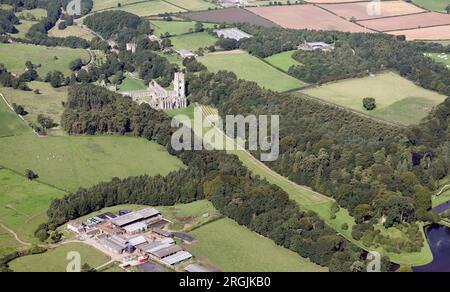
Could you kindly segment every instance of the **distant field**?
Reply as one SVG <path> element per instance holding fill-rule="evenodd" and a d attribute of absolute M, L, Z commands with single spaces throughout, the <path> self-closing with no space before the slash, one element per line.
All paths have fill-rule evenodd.
<path fill-rule="evenodd" d="M 4 64 L 9 71 L 18 74 L 24 73 L 25 67 L 25 62 L 30 61 L 36 65 L 41 64 L 42 66 L 36 70 L 43 79 L 48 72 L 54 70 L 58 70 L 62 72 L 66 75 L 70 74 L 69 63 L 78 58 L 83 59 L 86 63 L 89 59 L 89 55 L 87 51 L 82 49 L 77 49 L 58 47 L 53 47 L 55 48 L 15 43 L 17 44 L 0 44 L 0 62 Z"/>
<path fill-rule="evenodd" d="M 414 3 L 422 7 L 430 10 L 439 11 L 444 11 L 448 4 L 449 5 L 450 4 L 450 0 L 413 0 Z"/>
<path fill-rule="evenodd" d="M 338 16 L 333 14 L 313 5 L 287 5 L 283 6 L 279 6 L 248 8 L 246 9 L 285 28 L 296 29 L 330 30 L 335 30 L 349 32 L 370 32 L 370 31 L 354 23 L 343 19 Z"/>
<path fill-rule="evenodd" d="M 389 34 L 398 35 L 405 35 L 407 40 L 450 40 L 450 24 L 445 26 L 440 26 L 415 29 L 389 32 Z"/>
<path fill-rule="evenodd" d="M 94 0 L 94 5 L 92 11 L 96 11 L 103 10 L 110 8 L 114 8 L 118 7 L 119 3 L 123 6 L 129 5 L 134 3 L 146 1 L 144 0 Z"/>
<path fill-rule="evenodd" d="M 266 61 L 272 65 L 286 72 L 288 71 L 290 67 L 297 65 L 298 65 L 302 64 L 300 63 L 291 56 L 297 51 L 295 50 L 291 51 L 289 51 L 270 56 L 270 57 L 265 58 Z"/>
<path fill-rule="evenodd" d="M 147 174 L 154 175 L 158 174 L 165 175 L 183 166 L 182 162 L 166 152 L 165 148 L 153 142 L 138 138 L 119 136 L 72 136 L 39 138 L 32 134 L 0 139 L 0 147 L 2 151 L 0 158 L 0 164 L 23 174 L 26 169 L 31 169 L 37 173 L 42 181 L 72 192 L 80 187 L 88 187 L 102 181 L 108 181 L 115 177 L 125 178 L 129 176 Z"/>
<path fill-rule="evenodd" d="M 450 14 L 446 14 L 434 12 L 427 12 L 429 13 L 424 13 L 385 18 L 360 21 L 358 23 L 368 28 L 383 32 L 400 30 L 417 29 L 423 28 L 427 27 L 438 26 L 437 28 L 441 28 L 440 26 L 450 24 Z M 445 28 L 441 34 L 441 35 L 445 35 Z M 442 37 L 436 39 L 446 39 Z"/>
<path fill-rule="evenodd" d="M 0 87 L 0 90 L 11 104 L 14 103 L 22 105 L 28 113 L 24 118 L 32 123 L 36 123 L 38 114 L 43 114 L 52 118 L 56 123 L 60 123 L 61 117 L 64 110 L 62 103 L 67 100 L 67 88 L 65 87 L 55 89 L 48 83 L 33 81 L 27 85 L 34 90 L 39 88 L 40 94 L 36 94 L 32 91 L 25 91 L 8 88 Z"/>
<path fill-rule="evenodd" d="M 276 24 L 244 9 L 238 8 L 229 8 L 227 9 L 222 9 L 200 12 L 194 12 L 183 14 L 183 17 L 192 20 L 201 22 L 222 23 L 230 24 L 245 23 L 261 26 L 268 27 L 276 27 Z"/>
<path fill-rule="evenodd" d="M 162 35 L 163 34 L 168 33 L 173 36 L 192 32 L 194 30 L 195 24 L 197 22 L 191 21 L 173 21 L 155 20 L 151 20 L 151 22 L 155 30 L 154 34 L 158 36 Z M 206 28 L 213 28 L 215 24 L 204 24 L 205 29 Z"/>
<path fill-rule="evenodd" d="M 40 8 L 37 8 L 29 10 L 24 10 L 20 12 L 15 13 L 16 16 L 21 19 L 25 19 L 30 20 L 34 17 L 37 21 L 47 17 L 47 10 Z"/>
<path fill-rule="evenodd" d="M 257 234 L 229 219 L 222 219 L 205 225 L 189 233 L 194 236 L 199 242 L 193 245 L 186 247 L 196 255 L 206 259 L 223 271 L 228 272 L 283 272 L 305 271 L 324 272 L 328 269 L 319 266 L 301 257 L 297 254 L 282 247 L 278 246 L 272 241 Z"/>
<path fill-rule="evenodd" d="M 24 177 L 5 169 L 0 169 L 0 222 L 16 232 L 21 240 L 38 244 L 39 240 L 33 235 L 39 224 L 49 221 L 46 212 L 51 203 L 52 199 L 59 198 L 66 194 L 61 191 L 35 181 L 31 182 Z"/>
<path fill-rule="evenodd" d="M 383 2 L 383 0 L 380 4 L 380 14 L 370 15 L 367 10 L 368 10 L 368 3 L 366 2 L 355 3 L 335 4 L 322 4 L 319 6 L 349 20 L 353 18 L 360 19 L 369 19 L 376 18 L 389 17 L 401 15 L 424 12 L 426 11 L 416 6 L 406 2 L 402 1 L 389 1 Z"/>
<path fill-rule="evenodd" d="M 24 122 L 22 122 L 16 114 L 8 107 L 0 96 L 0 137 L 11 136 L 16 135 L 20 135 L 24 133 L 31 132 L 31 130 L 26 126 Z M 2 91 L 0 88 L 0 94 Z"/>
<path fill-rule="evenodd" d="M 185 49 L 193 51 L 196 51 L 201 48 L 207 48 L 215 44 L 218 39 L 206 32 L 199 33 L 185 35 L 177 36 L 171 38 L 173 47 L 177 50 L 181 49 Z"/>
<path fill-rule="evenodd" d="M 82 265 L 86 263 L 95 268 L 109 261 L 109 258 L 101 252 L 90 246 L 79 243 L 69 243 L 42 254 L 22 257 L 13 261 L 9 264 L 11 269 L 16 272 L 65 272 L 69 263 L 67 256 L 69 252 L 78 252 L 81 256 L 81 263 Z"/>
<path fill-rule="evenodd" d="M 424 89 L 405 79 L 394 73 L 385 73 L 370 77 L 340 81 L 303 91 L 312 96 L 318 97 L 327 101 L 333 103 L 366 113 L 366 114 L 381 118 L 391 122 L 395 122 L 407 125 L 419 123 L 431 110 L 436 105 L 444 101 L 446 97 L 435 92 Z M 372 97 L 376 99 L 377 107 L 374 111 L 367 111 L 363 108 L 362 99 L 366 97 Z"/>
<path fill-rule="evenodd" d="M 93 39 L 95 36 L 93 34 L 77 25 L 68 26 L 67 28 L 63 30 L 59 30 L 58 28 L 58 24 L 56 24 L 47 34 L 51 37 L 59 37 L 63 38 L 71 36 L 77 37 L 85 39 L 89 41 Z"/>
<path fill-rule="evenodd" d="M 281 92 L 303 87 L 305 83 L 288 75 L 281 72 L 269 65 L 243 51 L 234 51 L 232 52 L 222 52 L 208 55 L 199 58 L 199 61 L 205 65 L 210 71 L 215 72 L 222 70 L 226 70 L 234 72 L 238 77 L 247 80 L 256 82 L 261 86 L 272 90 Z"/>
<path fill-rule="evenodd" d="M 160 0 L 153 0 L 149 1 L 141 2 L 129 5 L 123 5 L 119 8 L 117 7 L 112 9 L 125 11 L 140 16 L 155 16 L 159 14 L 166 13 L 174 13 L 181 12 L 185 11 L 185 10 Z"/>
<path fill-rule="evenodd" d="M 118 91 L 120 92 L 129 91 L 139 90 L 143 90 L 147 89 L 147 87 L 144 83 L 144 81 L 127 76 L 118 87 Z"/>
<path fill-rule="evenodd" d="M 212 3 L 212 2 L 205 0 L 165 0 L 168 2 L 176 6 L 184 8 L 186 10 L 191 11 L 208 10 L 209 8 L 213 8 L 217 6 Z"/>

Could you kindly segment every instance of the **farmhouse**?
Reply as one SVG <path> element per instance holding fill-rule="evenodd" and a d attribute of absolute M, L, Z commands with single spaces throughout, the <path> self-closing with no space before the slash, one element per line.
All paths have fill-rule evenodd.
<path fill-rule="evenodd" d="M 185 85 L 185 77 L 183 73 L 177 72 L 174 77 L 173 86 L 173 90 L 169 91 L 162 87 L 154 80 L 149 83 L 147 90 L 134 91 L 128 92 L 124 92 L 121 94 L 130 96 L 134 100 L 148 103 L 152 108 L 162 110 L 169 110 L 182 108 L 186 108 L 188 105 L 188 101 L 186 96 Z"/>
<path fill-rule="evenodd" d="M 324 42 L 306 42 L 306 41 L 297 48 L 304 51 L 312 51 L 319 50 L 329 52 L 334 50 L 336 48 L 332 45 L 328 44 Z"/>
<path fill-rule="evenodd" d="M 233 39 L 237 41 L 239 41 L 242 39 L 249 38 L 253 37 L 251 35 L 244 32 L 236 28 L 232 28 L 228 29 L 216 30 L 214 32 L 216 33 L 218 37 L 228 38 L 229 39 Z"/>

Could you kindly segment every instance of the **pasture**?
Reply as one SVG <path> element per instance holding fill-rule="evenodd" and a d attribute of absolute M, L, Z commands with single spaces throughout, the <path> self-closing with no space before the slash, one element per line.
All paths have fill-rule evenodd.
<path fill-rule="evenodd" d="M 48 251 L 42 254 L 26 256 L 17 259 L 11 262 L 9 265 L 12 270 L 16 272 L 65 272 L 70 261 L 67 258 L 69 252 L 78 252 L 81 257 L 81 265 L 88 263 L 91 267 L 96 268 L 109 261 L 109 259 L 106 255 L 94 248 L 88 245 L 80 243 L 69 243 Z"/>
<path fill-rule="evenodd" d="M 419 6 L 429 10 L 440 11 L 444 11 L 448 4 L 449 5 L 450 4 L 450 0 L 431 0 L 433 1 L 427 0 L 413 0 L 413 3 Z"/>
<path fill-rule="evenodd" d="M 370 32 L 370 31 L 354 23 L 345 20 L 333 14 L 313 5 L 287 5 L 285 6 L 257 7 L 251 8 L 247 8 L 247 10 L 273 22 L 284 28 L 297 29 L 329 30 L 334 30 L 348 32 Z"/>
<path fill-rule="evenodd" d="M 146 174 L 153 175 L 159 174 L 165 175 L 184 166 L 182 162 L 166 152 L 165 148 L 154 142 L 131 137 L 117 136 L 71 136 L 39 138 L 32 134 L 11 137 L 0 138 L 0 146 L 2 153 L 0 160 L 0 164 L 21 173 L 30 168 L 39 175 L 39 180 L 72 192 L 80 187 L 88 187 L 102 181 L 108 181 L 115 177 L 125 178 L 126 177 Z"/>
<path fill-rule="evenodd" d="M 34 232 L 40 224 L 49 221 L 46 212 L 51 203 L 52 199 L 64 197 L 64 192 L 41 183 L 34 181 L 30 181 L 24 177 L 6 169 L 0 169 L 0 222 L 17 233 L 19 238 L 23 241 L 38 244 L 39 240 L 34 236 Z"/>
<path fill-rule="evenodd" d="M 225 272 L 306 272 L 324 272 L 328 269 L 319 266 L 291 251 L 282 247 L 278 246 L 272 241 L 253 232 L 244 227 L 239 225 L 231 219 L 224 218 L 205 225 L 189 233 L 196 238 L 199 242 L 186 247 L 194 254 L 202 259 L 206 259 L 221 270 Z"/>
<path fill-rule="evenodd" d="M 154 30 L 155 28 L 154 34 L 158 36 L 164 35 L 167 33 L 173 36 L 189 33 L 193 32 L 196 22 L 192 21 L 173 21 L 155 20 L 151 20 L 151 25 L 152 23 Z M 209 24 L 204 24 L 204 28 L 213 28 L 215 24 Z"/>
<path fill-rule="evenodd" d="M 125 76 L 127 77 L 118 85 L 118 91 L 121 92 L 131 91 L 138 90 L 143 90 L 147 89 L 147 87 L 144 82 L 143 80 L 137 79 L 129 76 Z"/>
<path fill-rule="evenodd" d="M 176 36 L 171 38 L 172 44 L 175 50 L 186 49 L 192 51 L 196 51 L 201 48 L 207 48 L 214 45 L 218 39 L 206 32 L 199 32 L 201 33 L 196 33 L 184 35 Z"/>
<path fill-rule="evenodd" d="M 368 3 L 366 2 L 351 3 L 329 4 L 320 4 L 319 6 L 339 16 L 343 17 L 348 20 L 355 18 L 356 20 L 389 17 L 409 14 L 425 12 L 426 11 L 416 6 L 406 2 L 402 1 L 385 1 L 379 2 L 380 6 L 380 13 L 373 13 L 372 15 L 368 13 Z"/>
<path fill-rule="evenodd" d="M 56 24 L 52 29 L 48 31 L 48 35 L 51 37 L 58 37 L 63 38 L 71 36 L 85 39 L 89 41 L 93 39 L 95 35 L 79 26 L 76 24 L 69 26 L 65 29 L 63 30 L 59 30 L 58 28 L 58 24 Z"/>
<path fill-rule="evenodd" d="M 89 55 L 87 51 L 82 49 L 77 49 L 58 47 L 48 47 L 16 43 L 14 44 L 0 44 L 0 57 L 1 63 L 3 63 L 9 71 L 18 74 L 25 72 L 25 62 L 30 61 L 36 65 L 42 65 L 37 70 L 42 79 L 49 71 L 58 70 L 66 75 L 70 75 L 71 72 L 69 66 L 70 62 L 80 57 L 85 62 L 89 62 Z"/>
<path fill-rule="evenodd" d="M 28 20 L 38 21 L 46 17 L 47 17 L 47 12 L 45 9 L 39 8 L 34 8 L 36 9 L 26 10 L 25 9 L 19 12 L 16 12 L 15 14 L 19 19 L 23 19 Z"/>
<path fill-rule="evenodd" d="M 123 5 L 120 7 L 113 8 L 111 9 L 125 11 L 142 17 L 149 16 L 156 16 L 160 14 L 167 13 L 174 13 L 186 11 L 184 9 L 180 8 L 161 0 L 152 0 L 143 2 L 141 1 L 137 3 L 128 5 Z"/>
<path fill-rule="evenodd" d="M 365 114 L 383 119 L 390 122 L 399 123 L 405 125 L 417 124 L 429 113 L 434 106 L 444 101 L 446 96 L 422 88 L 392 72 L 389 72 L 364 78 L 356 79 L 344 80 L 305 90 L 303 92 L 307 94 L 324 100 L 325 101 L 365 113 Z M 372 97 L 376 99 L 377 107 L 374 111 L 368 111 L 363 108 L 362 100 L 366 97 Z"/>
<path fill-rule="evenodd" d="M 31 27 L 35 24 L 39 22 L 35 21 L 23 20 L 20 20 L 20 24 L 15 26 L 18 31 L 18 33 L 14 34 L 9 34 L 13 37 L 18 38 L 26 38 L 26 35 Z"/>
<path fill-rule="evenodd" d="M 14 103 L 22 105 L 28 113 L 24 118 L 29 122 L 36 123 L 38 114 L 43 114 L 52 118 L 56 123 L 60 123 L 61 117 L 64 110 L 62 103 L 67 100 L 67 87 L 54 88 L 48 83 L 34 81 L 27 84 L 32 90 L 38 89 L 41 94 L 36 94 L 32 91 L 25 91 L 8 88 L 0 87 L 0 90 L 11 104 Z"/>
<path fill-rule="evenodd" d="M 359 21 L 358 23 L 364 26 L 377 31 L 387 32 L 388 31 L 405 30 L 422 28 L 435 26 L 450 25 L 450 14 L 445 14 L 434 12 L 427 12 L 429 13 L 424 13 L 408 15 L 394 17 L 388 18 Z M 444 36 L 445 34 L 443 31 L 442 33 Z M 439 37 L 436 39 L 441 39 Z M 442 39 L 445 39 L 443 36 Z"/>
<path fill-rule="evenodd" d="M 405 30 L 395 31 L 389 32 L 389 34 L 398 35 L 405 35 L 407 40 L 450 40 L 450 24 L 445 26 L 440 26 L 423 28 L 417 29 Z"/>
<path fill-rule="evenodd" d="M 243 51 L 232 51 L 230 52 L 222 52 L 209 54 L 199 58 L 199 61 L 207 67 L 209 71 L 216 72 L 222 70 L 232 71 L 236 74 L 238 78 L 256 82 L 261 86 L 268 89 L 281 92 L 287 91 L 303 87 L 305 83 L 282 72 L 265 63 L 257 58 Z"/>
<path fill-rule="evenodd" d="M 211 9 L 216 7 L 217 6 L 212 3 L 214 1 L 202 0 L 188 0 L 190 1 L 182 0 L 167 0 L 165 1 L 175 6 L 180 7 L 186 10 L 191 11 L 198 11 Z"/>
<path fill-rule="evenodd" d="M 244 9 L 236 8 L 228 8 L 226 9 L 221 9 L 208 11 L 198 12 L 192 12 L 184 14 L 183 13 L 183 17 L 194 21 L 216 23 L 234 24 L 241 23 L 245 23 L 267 27 L 276 27 L 277 25 L 271 21 L 264 18 L 256 15 Z"/>
<path fill-rule="evenodd" d="M 291 50 L 293 51 L 288 51 L 284 52 L 265 58 L 265 61 L 272 65 L 273 66 L 282 70 L 286 72 L 288 72 L 289 68 L 293 66 L 300 65 L 302 64 L 300 63 L 292 57 L 296 50 Z"/>
<path fill-rule="evenodd" d="M 7 105 L 4 101 L 0 95 L 0 138 L 9 136 L 20 135 L 24 133 L 31 132 L 27 125 L 21 120 L 19 118 Z M 0 93 L 3 91 L 0 87 Z"/>
<path fill-rule="evenodd" d="M 13 235 L 8 232 L 4 229 L 0 227 L 0 258 L 15 251 L 19 249 L 23 246 L 18 243 L 13 236 Z"/>
<path fill-rule="evenodd" d="M 111 8 L 115 8 L 119 6 L 119 2 L 122 7 L 125 6 L 133 4 L 139 2 L 143 2 L 143 0 L 94 0 L 93 3 L 94 3 L 92 11 L 95 12 Z"/>

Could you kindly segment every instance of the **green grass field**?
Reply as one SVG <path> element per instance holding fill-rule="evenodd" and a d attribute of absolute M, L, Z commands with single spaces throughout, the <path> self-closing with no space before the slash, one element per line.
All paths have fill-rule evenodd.
<path fill-rule="evenodd" d="M 434 196 L 433 195 L 432 206 L 435 207 L 439 205 L 447 202 L 450 201 L 450 187 L 448 187 L 447 190 L 442 193 L 438 196 Z"/>
<path fill-rule="evenodd" d="M 20 19 L 20 24 L 15 26 L 18 31 L 18 33 L 14 34 L 9 34 L 13 37 L 18 38 L 26 38 L 26 35 L 31 27 L 32 26 L 37 23 L 38 23 L 37 21 L 21 20 Z"/>
<path fill-rule="evenodd" d="M 58 29 L 58 24 L 56 24 L 52 29 L 48 31 L 48 35 L 51 37 L 58 37 L 63 38 L 71 36 L 85 39 L 89 41 L 93 39 L 95 35 L 79 26 L 75 24 L 71 26 L 68 26 L 66 29 L 62 30 Z"/>
<path fill-rule="evenodd" d="M 180 7 L 186 10 L 191 11 L 196 11 L 212 9 L 213 8 L 217 6 L 212 3 L 212 2 L 205 0 L 165 0 L 168 2 L 174 5 L 175 6 Z"/>
<path fill-rule="evenodd" d="M 119 3 L 123 6 L 126 6 L 135 3 L 139 2 L 143 2 L 143 0 L 94 0 L 94 5 L 92 10 L 93 12 L 110 8 L 114 8 L 118 7 Z"/>
<path fill-rule="evenodd" d="M 444 54 L 430 53 L 425 54 L 425 55 L 431 58 L 437 62 L 444 64 L 449 70 L 450 68 L 450 58 L 449 54 Z"/>
<path fill-rule="evenodd" d="M 267 89 L 281 92 L 295 89 L 303 87 L 305 83 L 286 74 L 278 70 L 245 52 L 241 51 L 233 51 L 231 52 L 223 52 L 211 54 L 199 58 L 199 61 L 207 67 L 209 71 L 216 72 L 220 70 L 226 70 L 234 72 L 239 78 L 256 82 L 261 86 Z"/>
<path fill-rule="evenodd" d="M 163 13 L 171 13 L 184 12 L 185 10 L 163 1 L 157 0 L 145 1 L 147 2 L 138 1 L 139 3 L 132 4 L 128 5 L 123 5 L 120 8 L 116 7 L 111 9 L 125 11 L 142 17 L 145 16 L 156 16 Z"/>
<path fill-rule="evenodd" d="M 76 243 L 69 243 L 61 246 L 57 248 L 38 255 L 33 255 L 22 257 L 13 261 L 9 264 L 11 269 L 16 272 L 65 272 L 70 261 L 67 258 L 69 252 L 78 252 L 81 257 L 81 264 L 87 263 L 94 268 L 99 266 L 109 261 L 108 257 L 99 251 L 92 247 L 84 244 Z"/>
<path fill-rule="evenodd" d="M 34 9 L 28 10 L 24 10 L 20 12 L 15 13 L 15 14 L 18 18 L 23 19 L 31 20 L 33 17 L 38 21 L 46 17 L 47 17 L 47 10 L 40 8 L 36 8 Z"/>
<path fill-rule="evenodd" d="M 16 232 L 22 241 L 38 244 L 39 242 L 34 236 L 34 232 L 40 224 L 48 221 L 46 212 L 53 198 L 61 198 L 66 193 L 35 181 L 31 182 L 24 177 L 6 169 L 0 169 L 0 222 Z"/>
<path fill-rule="evenodd" d="M 197 33 L 177 36 L 171 38 L 172 44 L 175 50 L 185 49 L 193 51 L 196 51 L 201 48 L 208 48 L 216 43 L 218 39 L 206 32 Z"/>
<path fill-rule="evenodd" d="M 127 76 L 126 77 L 118 87 L 118 90 L 119 92 L 139 90 L 143 90 L 147 89 L 147 87 L 144 82 L 144 81 Z"/>
<path fill-rule="evenodd" d="M 0 139 L 0 146 L 2 153 L 0 164 L 23 174 L 26 169 L 33 169 L 39 176 L 41 181 L 54 185 L 65 190 L 73 191 L 81 187 L 88 187 L 101 181 L 107 181 L 115 177 L 125 178 L 129 176 L 146 174 L 153 175 L 159 174 L 164 175 L 183 166 L 182 162 L 166 152 L 165 148 L 154 142 L 131 137 L 117 136 L 75 136 L 38 138 L 33 134 L 10 137 Z"/>
<path fill-rule="evenodd" d="M 17 43 L 15 44 L 0 44 L 0 62 L 4 64 L 9 71 L 18 74 L 24 73 L 25 67 L 25 62 L 30 61 L 36 65 L 42 64 L 37 70 L 41 77 L 44 78 L 48 71 L 57 70 L 62 72 L 66 75 L 70 74 L 69 63 L 78 58 L 83 59 L 86 63 L 89 59 L 89 55 L 87 51 L 82 49 L 77 49 L 57 47 L 52 48 L 48 47 L 31 45 Z"/>
<path fill-rule="evenodd" d="M 194 117 L 194 110 L 195 106 L 194 104 L 190 104 L 187 108 L 181 109 L 169 110 L 165 111 L 170 117 L 174 117 L 178 115 L 184 115 L 188 117 L 189 119 L 193 119 Z"/>
<path fill-rule="evenodd" d="M 29 83 L 29 87 L 33 89 L 39 89 L 40 94 L 36 94 L 32 91 L 25 91 L 8 88 L 0 87 L 0 90 L 11 104 L 14 103 L 22 105 L 28 113 L 24 118 L 33 123 L 37 123 L 37 117 L 39 114 L 43 114 L 52 118 L 56 123 L 60 123 L 61 117 L 64 110 L 62 103 L 67 100 L 67 87 L 58 88 L 54 88 L 48 83 L 34 81 Z"/>
<path fill-rule="evenodd" d="M 444 11 L 448 4 L 449 5 L 450 4 L 450 0 L 413 0 L 413 4 L 414 3 L 422 7 L 430 10 L 439 11 Z"/>
<path fill-rule="evenodd" d="M 189 233 L 196 238 L 199 242 L 193 245 L 186 247 L 190 250 L 197 256 L 204 258 L 225 272 L 291 272 L 308 271 L 312 272 L 327 271 L 327 269 L 319 266 L 293 252 L 279 246 L 272 241 L 257 234 L 238 224 L 232 220 L 225 218 L 205 225 Z"/>
<path fill-rule="evenodd" d="M 276 67 L 286 72 L 288 71 L 290 67 L 297 65 L 298 65 L 302 64 L 300 63 L 291 56 L 297 51 L 293 50 L 293 51 L 289 51 L 270 56 L 270 57 L 265 58 L 266 61 L 275 67 Z"/>
<path fill-rule="evenodd" d="M 15 239 L 11 234 L 4 229 L 0 227 L 0 258 L 17 250 L 23 248 Z"/>
<path fill-rule="evenodd" d="M 390 72 L 364 78 L 345 80 L 328 84 L 314 88 L 302 91 L 307 94 L 341 106 L 347 107 L 384 120 L 405 125 L 417 124 L 425 117 L 426 117 L 433 107 L 445 100 L 445 96 L 439 94 L 422 88 L 392 72 Z M 366 97 L 372 97 L 376 99 L 377 108 L 372 111 L 368 111 L 363 108 L 362 100 Z"/>
<path fill-rule="evenodd" d="M 168 33 L 172 36 L 174 36 L 193 32 L 195 26 L 195 22 L 189 21 L 173 21 L 155 20 L 151 20 L 154 30 L 155 28 L 154 34 L 158 36 Z M 213 28 L 215 24 L 210 24 L 206 23 L 208 24 L 204 24 L 204 28 Z"/>
<path fill-rule="evenodd" d="M 18 116 L 9 108 L 0 96 L 0 137 L 12 136 L 16 135 L 20 135 L 31 131 L 25 124 L 24 122 L 20 120 Z M 1 88 L 0 91 L 1 94 Z"/>

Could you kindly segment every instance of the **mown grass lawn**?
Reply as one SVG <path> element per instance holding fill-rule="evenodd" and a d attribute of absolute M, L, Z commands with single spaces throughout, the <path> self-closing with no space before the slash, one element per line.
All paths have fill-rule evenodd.
<path fill-rule="evenodd" d="M 57 47 L 48 47 L 16 43 L 14 44 L 0 44 L 0 57 L 1 63 L 3 63 L 9 71 L 18 74 L 25 72 L 25 65 L 26 61 L 30 61 L 36 65 L 42 65 L 37 70 L 41 78 L 45 78 L 45 76 L 49 71 L 58 70 L 62 72 L 67 76 L 71 73 L 69 66 L 70 62 L 80 57 L 86 63 L 89 59 L 89 55 L 87 51 L 82 49 L 77 49 Z"/>
<path fill-rule="evenodd" d="M 102 181 L 108 181 L 115 177 L 125 178 L 126 177 L 146 174 L 153 175 L 159 174 L 165 175 L 184 166 L 182 162 L 176 158 L 168 154 L 165 148 L 154 142 L 150 142 L 144 139 L 121 136 L 71 136 L 39 138 L 32 134 L 12 137 L 0 138 L 0 146 L 2 153 L 0 160 L 0 164 L 23 174 L 26 169 L 31 169 L 37 173 L 41 181 L 54 185 L 64 190 L 73 191 L 81 187 L 88 187 Z"/>
<path fill-rule="evenodd" d="M 302 64 L 300 63 L 292 57 L 296 50 L 292 50 L 294 51 L 289 51 L 270 56 L 270 57 L 265 58 L 266 61 L 275 67 L 276 67 L 286 72 L 288 72 L 289 68 L 293 66 L 300 65 Z"/>
<path fill-rule="evenodd" d="M 265 63 L 259 59 L 243 51 L 232 51 L 230 52 L 222 52 L 210 54 L 203 57 L 199 57 L 199 61 L 207 67 L 209 71 L 216 72 L 222 70 L 233 71 L 239 78 L 255 82 L 264 88 L 280 92 L 287 91 L 303 87 L 305 83 L 280 71 Z"/>
<path fill-rule="evenodd" d="M 6 169 L 0 169 L 0 222 L 16 232 L 21 240 L 37 244 L 40 242 L 35 238 L 34 233 L 38 226 L 48 220 L 46 213 L 51 203 L 52 199 L 59 198 L 65 195 L 65 192 L 59 190 L 35 181 L 30 181 L 24 177 Z"/>
<path fill-rule="evenodd" d="M 298 271 L 323 272 L 328 269 L 319 266 L 291 251 L 282 247 L 278 246 L 272 241 L 253 232 L 244 227 L 239 225 L 231 219 L 224 218 L 205 225 L 189 233 L 196 238 L 199 242 L 186 247 L 196 255 L 209 261 L 220 269 L 225 272 L 300 272 Z"/>
<path fill-rule="evenodd" d="M 24 133 L 31 132 L 24 122 L 20 120 L 18 116 L 10 109 L 0 96 L 0 138 L 8 136 L 20 135 Z M 0 88 L 0 93 L 2 92 Z"/>
<path fill-rule="evenodd" d="M 37 124 L 37 115 L 42 114 L 51 118 L 59 125 L 64 108 L 62 104 L 67 100 L 67 87 L 54 88 L 48 83 L 34 81 L 27 84 L 33 90 L 38 89 L 41 94 L 36 94 L 32 91 L 25 91 L 8 88 L 0 87 L 0 90 L 11 104 L 15 103 L 23 106 L 28 113 L 24 118 L 28 121 Z"/>
<path fill-rule="evenodd" d="M 186 49 L 194 52 L 201 48 L 208 48 L 213 45 L 217 42 L 218 38 L 215 37 L 206 32 L 201 32 L 199 33 L 195 33 L 177 36 L 171 38 L 172 44 L 175 50 Z"/>
<path fill-rule="evenodd" d="M 81 257 L 81 265 L 86 263 L 95 268 L 109 261 L 109 258 L 104 254 L 92 247 L 81 243 L 70 243 L 48 251 L 42 254 L 26 256 L 17 259 L 11 262 L 9 265 L 12 270 L 16 272 L 67 272 L 67 267 L 70 261 L 66 258 L 70 252 L 78 252 Z"/>
<path fill-rule="evenodd" d="M 344 80 L 323 85 L 318 87 L 305 90 L 303 92 L 312 96 L 317 97 L 326 101 L 365 113 L 365 114 L 383 119 L 387 121 L 406 125 L 417 124 L 431 111 L 434 106 L 444 101 L 446 97 L 436 92 L 424 89 L 416 85 L 412 82 L 392 72 L 385 73 L 363 78 Z M 372 97 L 376 99 L 377 108 L 372 111 L 365 110 L 362 102 L 365 97 Z"/>
<path fill-rule="evenodd" d="M 118 87 L 118 91 L 121 92 L 131 91 L 138 90 L 143 90 L 147 89 L 147 87 L 144 82 L 144 81 L 134 78 L 130 77 L 131 76 L 126 76 L 126 77 Z"/>

